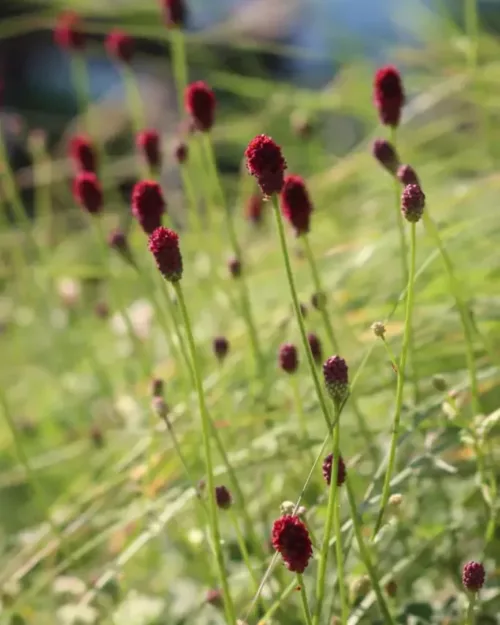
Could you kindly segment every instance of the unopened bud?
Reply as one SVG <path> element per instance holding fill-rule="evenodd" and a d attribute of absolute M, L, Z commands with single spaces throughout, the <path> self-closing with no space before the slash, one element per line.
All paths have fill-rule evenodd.
<path fill-rule="evenodd" d="M 388 503 L 389 507 L 393 509 L 393 511 L 398 511 L 401 506 L 403 502 L 403 497 L 400 493 L 395 493 L 389 497 Z"/>
<path fill-rule="evenodd" d="M 350 587 L 350 592 L 352 601 L 363 598 L 370 591 L 371 587 L 371 583 L 369 577 L 364 575 L 353 581 Z"/>
<path fill-rule="evenodd" d="M 437 391 L 442 392 L 446 391 L 448 387 L 447 383 L 445 379 L 442 375 L 435 375 L 432 379 L 432 383 L 434 387 Z"/>
<path fill-rule="evenodd" d="M 283 516 L 288 515 L 290 516 L 294 514 L 295 507 L 295 503 L 291 501 L 283 501 L 280 506 L 280 511 Z"/>
<path fill-rule="evenodd" d="M 164 399 L 160 396 L 155 396 L 152 400 L 152 409 L 155 414 L 162 420 L 166 421 L 169 413 L 169 409 Z"/>
<path fill-rule="evenodd" d="M 371 329 L 376 337 L 384 339 L 385 338 L 386 328 L 384 323 L 379 321 L 376 322 L 375 322 L 371 325 Z"/>

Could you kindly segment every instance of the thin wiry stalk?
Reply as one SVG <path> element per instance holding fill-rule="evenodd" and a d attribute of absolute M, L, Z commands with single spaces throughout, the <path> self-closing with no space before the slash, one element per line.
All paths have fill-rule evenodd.
<path fill-rule="evenodd" d="M 407 295 L 404 334 L 401 355 L 397 375 L 396 403 L 387 469 L 385 476 L 381 499 L 379 512 L 376 523 L 373 536 L 376 536 L 382 524 L 385 510 L 390 494 L 390 484 L 395 462 L 396 452 L 396 445 L 398 437 L 403 400 L 406 366 L 408 357 L 411 331 L 416 263 L 416 223 L 410 223 L 410 262 Z"/>
<path fill-rule="evenodd" d="M 296 578 L 297 576 L 297 581 L 300 588 L 301 599 L 303 611 L 304 618 L 306 625 L 314 625 L 311 617 L 311 613 L 308 600 L 304 582 L 302 574 L 297 573 Z"/>
<path fill-rule="evenodd" d="M 228 625 L 236 624 L 236 619 L 234 607 L 230 592 L 221 545 L 221 539 L 215 494 L 215 488 L 210 436 L 210 418 L 206 404 L 199 364 L 198 356 L 190 321 L 181 285 L 177 283 L 173 284 L 178 299 L 185 328 L 190 351 L 201 420 L 204 452 L 206 469 L 210 522 L 211 535 L 224 601 L 224 608 Z"/>

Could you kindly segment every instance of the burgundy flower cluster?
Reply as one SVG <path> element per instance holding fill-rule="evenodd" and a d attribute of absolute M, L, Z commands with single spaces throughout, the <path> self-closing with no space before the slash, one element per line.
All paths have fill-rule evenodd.
<path fill-rule="evenodd" d="M 293 572 L 303 573 L 307 566 L 309 561 L 312 556 L 312 544 L 307 528 L 298 516 L 285 515 L 274 521 L 272 532 L 272 543 L 274 550 L 280 553 L 288 569 Z"/>
<path fill-rule="evenodd" d="M 405 95 L 400 74 L 396 67 L 389 65 L 379 69 L 375 74 L 374 85 L 374 103 L 378 111 L 382 124 L 394 127 L 398 126 L 400 121 L 402 109 L 405 103 Z"/>

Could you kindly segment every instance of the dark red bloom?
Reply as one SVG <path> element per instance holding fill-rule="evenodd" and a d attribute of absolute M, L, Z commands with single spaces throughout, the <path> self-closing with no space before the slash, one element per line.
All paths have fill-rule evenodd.
<path fill-rule="evenodd" d="M 224 360 L 229 350 L 229 341 L 223 336 L 217 336 L 213 341 L 213 349 L 215 354 L 219 361 Z"/>
<path fill-rule="evenodd" d="M 420 185 L 420 182 L 416 173 L 414 169 L 409 165 L 401 165 L 397 171 L 397 178 L 402 184 L 406 186 L 411 184 Z"/>
<path fill-rule="evenodd" d="M 372 153 L 376 160 L 388 171 L 392 174 L 395 175 L 400 163 L 399 158 L 396 151 L 390 142 L 382 139 L 376 139 L 373 144 Z"/>
<path fill-rule="evenodd" d="M 312 545 L 307 528 L 303 522 L 296 516 L 285 515 L 274 522 L 272 532 L 272 543 L 274 550 L 280 553 L 288 569 L 293 572 L 303 573 L 307 566 L 310 558 L 312 557 Z"/>
<path fill-rule="evenodd" d="M 161 165 L 161 154 L 160 139 L 157 131 L 153 130 L 143 130 L 136 135 L 136 145 L 138 149 L 143 156 L 146 162 L 150 168 L 155 169 L 159 168 Z"/>
<path fill-rule="evenodd" d="M 79 170 L 96 173 L 97 165 L 97 161 L 95 151 L 91 139 L 84 135 L 75 135 L 70 142 L 70 155 L 76 165 L 77 169 Z"/>
<path fill-rule="evenodd" d="M 313 208 L 304 180 L 299 176 L 295 175 L 291 175 L 285 178 L 283 187 L 281 193 L 281 204 L 282 212 L 285 217 L 293 227 L 297 236 L 308 233 L 310 225 L 310 218 Z"/>
<path fill-rule="evenodd" d="M 135 43 L 132 37 L 119 29 L 115 29 L 109 33 L 106 39 L 106 48 L 109 56 L 119 61 L 127 64 L 131 62 L 135 51 Z"/>
<path fill-rule="evenodd" d="M 182 164 L 186 162 L 189 152 L 188 146 L 184 141 L 180 141 L 175 144 L 174 150 L 174 157 L 178 164 Z"/>
<path fill-rule="evenodd" d="M 108 241 L 109 246 L 119 254 L 125 261 L 134 266 L 135 266 L 135 261 L 134 261 L 132 252 L 130 248 L 126 234 L 122 230 L 116 229 L 109 234 Z"/>
<path fill-rule="evenodd" d="M 81 21 L 78 15 L 72 12 L 67 12 L 60 15 L 57 21 L 54 32 L 54 39 L 57 45 L 58 45 L 62 48 L 73 51 L 80 51 L 85 48 L 86 38 L 81 28 Z"/>
<path fill-rule="evenodd" d="M 165 20 L 168 27 L 180 27 L 184 26 L 186 20 L 187 14 L 186 8 L 184 0 L 160 0 L 162 4 Z"/>
<path fill-rule="evenodd" d="M 264 196 L 270 196 L 276 193 L 280 193 L 283 187 L 284 181 L 284 175 L 287 165 L 280 148 L 273 139 L 265 135 L 257 135 L 248 145 L 245 152 L 247 167 L 250 174 L 255 177 L 261 189 Z"/>
<path fill-rule="evenodd" d="M 339 356 L 331 356 L 323 365 L 323 374 L 326 387 L 331 398 L 335 401 L 342 401 L 347 395 L 349 390 L 348 379 L 348 367 L 345 360 Z"/>
<path fill-rule="evenodd" d="M 220 509 L 229 509 L 232 503 L 232 498 L 231 494 L 228 489 L 224 486 L 217 486 L 215 489 L 215 497 L 217 505 Z"/>
<path fill-rule="evenodd" d="M 195 123 L 198 130 L 203 131 L 209 131 L 214 124 L 216 103 L 215 96 L 211 88 L 204 81 L 198 81 L 187 86 L 185 93 L 185 107 L 187 112 L 191 117 Z"/>
<path fill-rule="evenodd" d="M 296 372 L 299 363 L 298 358 L 298 354 L 295 345 L 290 343 L 286 343 L 281 346 L 279 352 L 279 364 L 281 368 L 286 372 L 290 374 Z"/>
<path fill-rule="evenodd" d="M 151 393 L 152 397 L 162 397 L 164 393 L 164 380 L 160 378 L 153 378 L 151 382 Z"/>
<path fill-rule="evenodd" d="M 230 274 L 233 278 L 237 278 L 241 276 L 242 270 L 242 265 L 241 261 L 237 258 L 233 257 L 229 259 L 228 263 L 228 267 Z"/>
<path fill-rule="evenodd" d="M 247 219 L 255 225 L 260 225 L 262 222 L 263 215 L 264 199 L 260 193 L 254 193 L 248 198 L 245 209 L 245 215 Z"/>
<path fill-rule="evenodd" d="M 153 232 L 149 238 L 148 246 L 151 253 L 154 255 L 158 269 L 167 280 L 171 282 L 176 282 L 181 279 L 183 271 L 183 264 L 179 246 L 178 234 L 167 228 L 160 226 Z"/>
<path fill-rule="evenodd" d="M 322 360 L 322 350 L 321 343 L 317 335 L 313 333 L 308 333 L 308 341 L 310 350 L 316 363 L 319 364 Z"/>
<path fill-rule="evenodd" d="M 415 184 L 409 184 L 403 190 L 401 198 L 401 208 L 403 215 L 408 222 L 415 223 L 421 219 L 425 206 L 425 196 L 419 185 Z"/>
<path fill-rule="evenodd" d="M 399 71 L 393 66 L 386 66 L 381 68 L 376 72 L 374 82 L 374 103 L 378 110 L 381 122 L 385 125 L 396 127 L 399 125 L 402 108 L 405 102 L 405 95 Z"/>
<path fill-rule="evenodd" d="M 165 212 L 166 205 L 160 185 L 155 181 L 149 180 L 145 180 L 137 183 L 134 187 L 132 194 L 132 213 L 143 229 L 146 234 L 150 234 L 161 225 L 163 213 Z"/>
<path fill-rule="evenodd" d="M 485 571 L 484 567 L 480 562 L 470 561 L 464 565 L 462 575 L 462 581 L 465 588 L 471 592 L 478 592 L 484 584 L 485 578 Z"/>
<path fill-rule="evenodd" d="M 323 476 L 327 484 L 330 485 L 331 481 L 332 470 L 333 460 L 333 454 L 330 454 L 324 459 L 322 467 Z M 339 455 L 337 471 L 337 486 L 341 486 L 345 482 L 346 474 L 346 469 L 344 461 L 341 455 Z"/>
<path fill-rule="evenodd" d="M 97 214 L 101 212 L 103 203 L 103 195 L 100 183 L 96 175 L 90 172 L 80 172 L 74 180 L 73 187 L 73 193 L 76 200 L 80 205 L 84 209 L 91 214 Z"/>

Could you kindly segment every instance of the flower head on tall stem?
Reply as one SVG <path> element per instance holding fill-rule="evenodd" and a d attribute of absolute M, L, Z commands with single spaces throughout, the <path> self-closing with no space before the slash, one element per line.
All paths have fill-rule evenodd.
<path fill-rule="evenodd" d="M 153 169 L 158 169 L 161 165 L 161 147 L 159 134 L 156 130 L 148 129 L 139 132 L 136 136 L 136 145 L 139 152 L 140 152 L 148 166 Z"/>
<path fill-rule="evenodd" d="M 407 221 L 414 223 L 418 222 L 422 217 L 425 205 L 425 195 L 419 185 L 415 184 L 409 184 L 403 190 L 401 198 L 401 208 L 403 215 Z"/>
<path fill-rule="evenodd" d="M 393 175 L 395 175 L 398 169 L 400 163 L 399 158 L 395 149 L 389 141 L 382 139 L 376 139 L 373 144 L 372 151 L 374 157 L 387 171 Z"/>
<path fill-rule="evenodd" d="M 108 35 L 105 43 L 107 52 L 110 57 L 113 58 L 122 63 L 129 64 L 134 56 L 135 48 L 135 41 L 131 36 L 119 29 L 113 29 Z"/>
<path fill-rule="evenodd" d="M 323 374 L 326 387 L 329 394 L 332 399 L 337 402 L 343 401 L 347 396 L 349 392 L 348 371 L 348 367 L 346 361 L 338 355 L 335 355 L 326 360 L 323 366 Z"/>
<path fill-rule="evenodd" d="M 319 365 L 322 361 L 322 348 L 321 343 L 319 338 L 316 334 L 311 332 L 307 335 L 310 350 L 312 354 L 314 361 Z"/>
<path fill-rule="evenodd" d="M 187 12 L 185 4 L 185 0 L 160 0 L 162 7 L 164 16 L 166 23 L 169 28 L 176 27 L 183 27 L 185 23 L 187 15 Z"/>
<path fill-rule="evenodd" d="M 405 186 L 412 184 L 419 185 L 420 187 L 420 182 L 418 177 L 415 171 L 411 165 L 405 164 L 399 167 L 396 174 L 399 181 Z"/>
<path fill-rule="evenodd" d="M 189 155 L 189 151 L 188 144 L 184 141 L 180 140 L 175 143 L 173 152 L 175 160 L 179 165 L 183 165 L 187 160 Z"/>
<path fill-rule="evenodd" d="M 241 276 L 242 270 L 242 264 L 240 260 L 236 257 L 231 257 L 228 261 L 228 266 L 229 272 L 232 278 L 238 278 Z"/>
<path fill-rule="evenodd" d="M 73 194 L 76 200 L 82 208 L 86 210 L 90 214 L 95 215 L 101 213 L 103 202 L 103 195 L 100 183 L 96 175 L 90 172 L 79 172 L 74 180 L 73 187 Z"/>
<path fill-rule="evenodd" d="M 162 218 L 166 205 L 160 185 L 156 181 L 148 180 L 144 180 L 137 183 L 134 187 L 132 194 L 132 213 L 139 223 L 146 234 L 150 235 L 154 230 L 161 226 Z"/>
<path fill-rule="evenodd" d="M 209 131 L 213 126 L 215 119 L 215 115 L 216 103 L 215 96 L 211 88 L 204 81 L 198 81 L 191 84 L 186 88 L 185 95 L 185 107 L 187 112 L 195 124 L 197 129 L 203 132 Z"/>
<path fill-rule="evenodd" d="M 322 470 L 323 476 L 327 484 L 330 485 L 331 481 L 332 470 L 333 460 L 333 454 L 329 454 L 323 461 Z M 345 482 L 346 474 L 346 467 L 343 459 L 341 455 L 339 454 L 337 470 L 337 486 L 341 486 Z"/>
<path fill-rule="evenodd" d="M 245 208 L 245 215 L 248 221 L 250 221 L 253 225 L 257 226 L 261 224 L 263 220 L 263 216 L 264 200 L 261 193 L 253 193 L 247 200 Z"/>
<path fill-rule="evenodd" d="M 485 571 L 484 567 L 480 562 L 470 561 L 464 565 L 462 573 L 462 582 L 465 589 L 472 593 L 476 593 L 483 587 L 485 579 Z"/>
<path fill-rule="evenodd" d="M 75 12 L 65 12 L 59 16 L 54 31 L 54 39 L 57 45 L 62 48 L 71 51 L 81 51 L 85 48 L 86 42 L 86 37 L 82 30 L 80 17 Z"/>
<path fill-rule="evenodd" d="M 248 172 L 255 177 L 259 185 L 264 196 L 271 196 L 276 193 L 280 193 L 284 184 L 284 176 L 286 168 L 286 162 L 278 145 L 271 137 L 262 134 L 255 137 L 248 145 L 245 152 L 245 156 Z"/>
<path fill-rule="evenodd" d="M 161 226 L 154 230 L 149 239 L 148 246 L 155 259 L 157 266 L 159 270 L 166 280 L 174 283 L 179 281 L 182 277 L 183 269 L 182 257 L 180 252 L 178 235 L 172 230 Z"/>
<path fill-rule="evenodd" d="M 291 374 L 296 372 L 299 365 L 297 348 L 292 343 L 286 343 L 280 346 L 279 353 L 279 364 L 281 369 L 287 373 Z"/>
<path fill-rule="evenodd" d="M 272 532 L 272 544 L 275 551 L 280 553 L 288 569 L 293 572 L 303 573 L 307 566 L 310 558 L 312 557 L 312 545 L 307 528 L 303 522 L 296 516 L 285 515 L 274 521 Z"/>
<path fill-rule="evenodd" d="M 374 80 L 374 104 L 378 110 L 380 119 L 382 124 L 394 127 L 398 126 L 400 121 L 402 108 L 405 102 L 405 95 L 400 74 L 396 67 L 389 65 L 381 68 L 376 72 Z"/>
<path fill-rule="evenodd" d="M 300 176 L 294 175 L 290 175 L 285 178 L 280 198 L 281 202 L 281 209 L 284 216 L 294 229 L 297 236 L 308 233 L 310 226 L 310 218 L 313 208 L 304 180 Z"/>
<path fill-rule="evenodd" d="M 215 489 L 215 497 L 218 508 L 225 510 L 230 508 L 232 504 L 232 497 L 230 492 L 226 486 L 217 486 Z"/>
<path fill-rule="evenodd" d="M 97 165 L 96 153 L 91 138 L 85 135 L 76 135 L 71 138 L 69 149 L 71 157 L 78 171 L 83 171 L 96 173 Z"/>
<path fill-rule="evenodd" d="M 213 350 L 216 357 L 221 362 L 225 359 L 228 353 L 229 349 L 229 342 L 226 337 L 222 336 L 216 336 L 213 341 Z"/>

